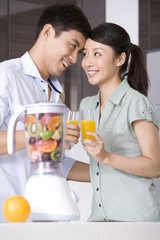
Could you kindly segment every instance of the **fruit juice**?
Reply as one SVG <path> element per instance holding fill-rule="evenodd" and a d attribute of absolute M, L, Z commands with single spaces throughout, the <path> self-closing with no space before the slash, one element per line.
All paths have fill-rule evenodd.
<path fill-rule="evenodd" d="M 68 120 L 65 122 L 78 125 L 78 120 Z"/>
<path fill-rule="evenodd" d="M 95 137 L 91 136 L 86 134 L 86 132 L 96 132 L 96 125 L 95 120 L 81 120 L 81 127 L 82 135 L 82 139 L 88 139 L 95 140 Z"/>

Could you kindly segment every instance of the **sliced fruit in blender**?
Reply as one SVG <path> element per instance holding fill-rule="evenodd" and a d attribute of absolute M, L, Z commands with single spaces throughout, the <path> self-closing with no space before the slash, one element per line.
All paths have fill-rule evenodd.
<path fill-rule="evenodd" d="M 39 120 L 39 121 L 41 124 L 46 126 L 51 119 L 52 117 L 47 114 L 44 114 Z"/>
<path fill-rule="evenodd" d="M 29 124 L 27 128 L 27 130 L 28 134 L 32 137 L 39 137 L 40 136 L 40 132 L 44 131 L 43 130 L 43 125 L 41 125 L 37 120 L 36 122 L 32 123 Z"/>
<path fill-rule="evenodd" d="M 57 146 L 57 142 L 58 141 L 54 140 L 48 144 L 41 146 L 39 146 L 39 149 L 43 152 L 51 152 L 55 150 Z"/>
<path fill-rule="evenodd" d="M 56 116 L 54 117 L 49 121 L 48 126 L 47 124 L 49 130 L 51 130 L 55 131 L 55 128 L 57 128 L 61 122 L 61 116 Z"/>
<path fill-rule="evenodd" d="M 50 153 L 43 153 L 41 157 L 42 157 L 42 161 L 51 161 L 51 158 Z"/>
<path fill-rule="evenodd" d="M 46 141 L 45 141 L 41 139 L 41 140 L 38 141 L 38 146 L 41 146 L 46 145 L 52 142 L 54 140 L 50 139 Z"/>
<path fill-rule="evenodd" d="M 52 137 L 53 133 L 53 131 L 51 130 L 45 130 L 47 131 L 40 132 L 40 135 L 43 140 L 46 141 Z"/>
<path fill-rule="evenodd" d="M 52 137 L 52 139 L 58 140 L 62 137 L 61 136 L 58 129 L 54 132 L 54 133 Z"/>
<path fill-rule="evenodd" d="M 60 161 L 61 159 L 61 148 L 58 147 L 55 151 L 51 152 L 51 159 L 54 161 Z"/>
<path fill-rule="evenodd" d="M 36 122 L 36 117 L 33 115 L 30 114 L 26 116 L 25 126 L 27 126 L 32 123 Z"/>

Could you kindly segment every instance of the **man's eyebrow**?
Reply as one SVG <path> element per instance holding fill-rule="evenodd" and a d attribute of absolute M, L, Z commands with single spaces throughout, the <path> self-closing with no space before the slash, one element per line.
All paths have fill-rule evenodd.
<path fill-rule="evenodd" d="M 79 48 L 80 46 L 80 44 L 78 40 L 74 39 L 72 39 L 76 44 Z"/>

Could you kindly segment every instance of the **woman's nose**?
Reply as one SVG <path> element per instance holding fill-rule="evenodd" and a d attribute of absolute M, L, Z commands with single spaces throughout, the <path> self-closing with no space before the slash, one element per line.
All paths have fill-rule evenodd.
<path fill-rule="evenodd" d="M 92 66 L 94 65 L 93 60 L 91 56 L 88 56 L 86 60 L 86 65 L 87 67 Z"/>

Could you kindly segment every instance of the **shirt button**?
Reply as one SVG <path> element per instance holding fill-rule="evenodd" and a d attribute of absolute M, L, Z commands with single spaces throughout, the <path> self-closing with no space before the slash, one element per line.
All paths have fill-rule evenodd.
<path fill-rule="evenodd" d="M 41 82 L 43 82 L 42 79 Z"/>
<path fill-rule="evenodd" d="M 99 207 L 101 207 L 101 204 L 99 202 Z"/>
<path fill-rule="evenodd" d="M 99 191 L 99 188 L 97 186 L 96 191 Z"/>
<path fill-rule="evenodd" d="M 45 89 L 43 89 L 43 92 L 45 92 Z"/>
<path fill-rule="evenodd" d="M 99 172 L 96 172 L 97 177 L 99 174 Z"/>
<path fill-rule="evenodd" d="M 98 168 L 99 167 L 99 163 L 97 163 Z"/>

